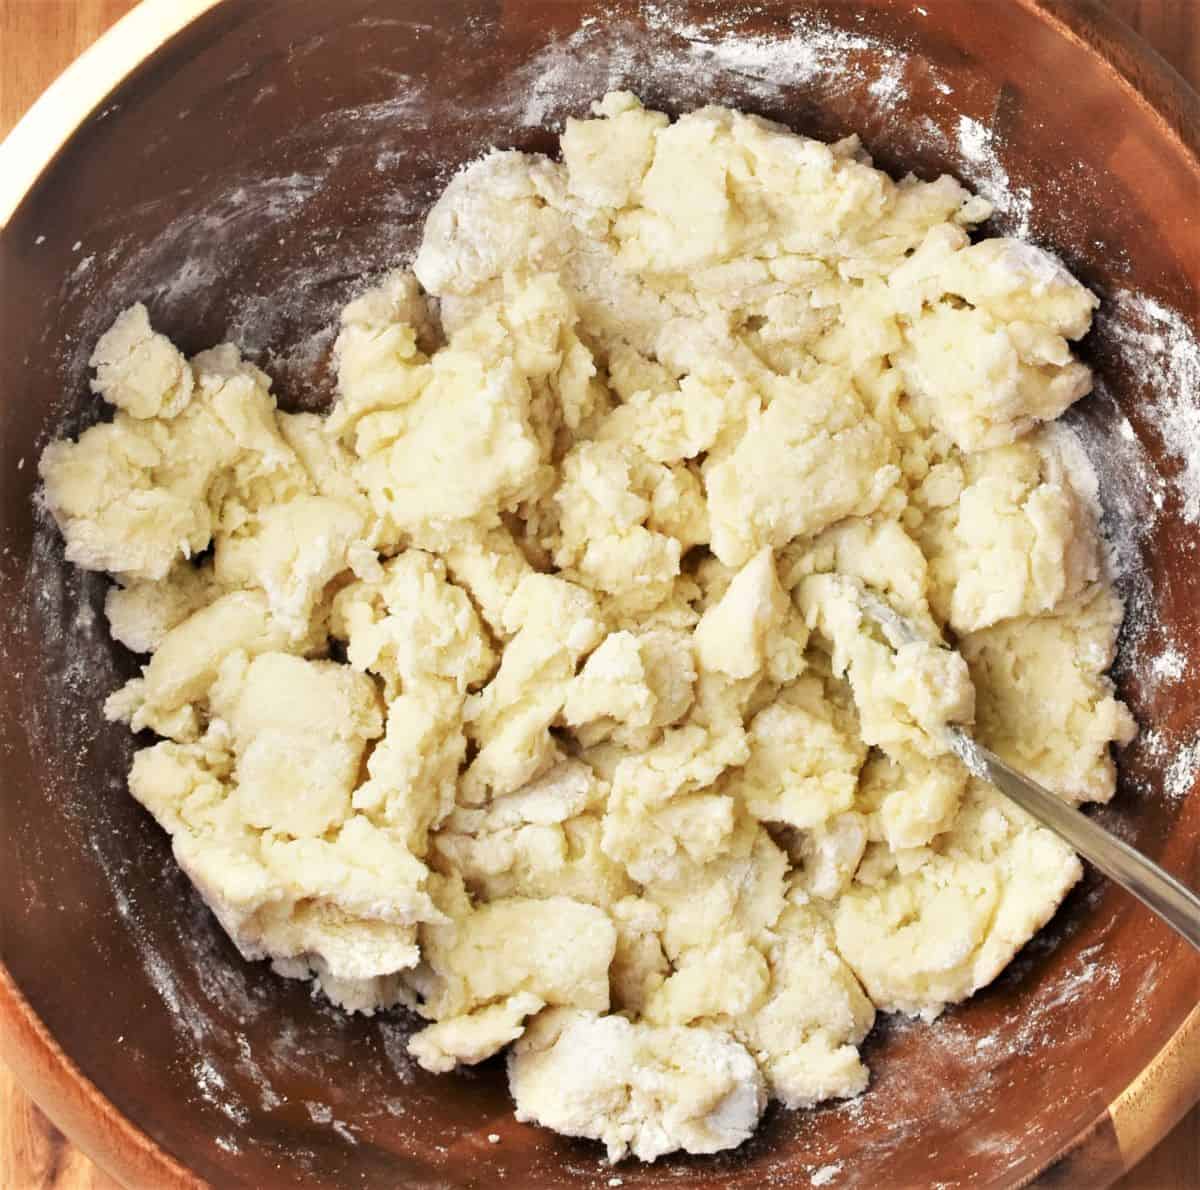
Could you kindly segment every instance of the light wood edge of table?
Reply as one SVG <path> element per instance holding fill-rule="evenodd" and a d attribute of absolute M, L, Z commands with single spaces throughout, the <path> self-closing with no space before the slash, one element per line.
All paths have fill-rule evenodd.
<path fill-rule="evenodd" d="M 68 1139 L 97 1165 L 123 1185 L 168 1190 L 204 1190 L 205 1184 L 121 1113 L 59 1046 L 18 988 L 4 964 L 0 962 L 0 1054 L 23 1089 Z"/>
<path fill-rule="evenodd" d="M 164 43 L 221 0 L 142 0 L 78 57 L 33 104 L 0 145 L 0 230 L 6 226 L 18 206 L 63 146 L 98 105 L 131 72 Z"/>

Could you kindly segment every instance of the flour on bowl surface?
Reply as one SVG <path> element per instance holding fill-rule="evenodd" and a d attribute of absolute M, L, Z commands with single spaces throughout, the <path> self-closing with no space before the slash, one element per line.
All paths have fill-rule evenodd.
<path fill-rule="evenodd" d="M 1163 785 L 1166 796 L 1173 799 L 1180 799 L 1192 792 L 1200 775 L 1200 739 L 1195 739 L 1177 748 L 1169 760 Z"/>
<path fill-rule="evenodd" d="M 1033 208 L 1031 191 L 1026 187 L 1017 187 L 1012 183 L 999 155 L 999 147 L 993 132 L 980 121 L 963 114 L 957 124 L 957 146 L 973 183 L 982 195 L 990 200 L 999 212 L 1008 217 L 1011 223 L 1011 234 L 1020 237 L 1027 237 L 1031 234 L 1030 219 Z"/>
<path fill-rule="evenodd" d="M 412 269 L 386 272 L 344 308 L 332 350 L 338 398 L 327 416 L 278 408 L 266 373 L 232 343 L 186 356 L 135 305 L 98 341 L 94 388 L 116 415 L 46 449 L 40 470 L 70 561 L 120 577 L 103 601 L 112 635 L 151 660 L 105 701 L 105 715 L 160 738 L 133 755 L 129 788 L 172 837 L 175 855 L 243 956 L 313 983 L 328 1001 L 364 1015 L 404 1004 L 427 1021 L 417 1033 L 380 1032 L 382 1053 L 443 1073 L 504 1051 L 518 1118 L 604 1142 L 611 1158 L 725 1150 L 748 1139 L 770 1098 L 796 1109 L 863 1093 L 869 1076 L 858 1050 L 879 1010 L 927 1020 L 994 980 L 1081 875 L 1075 856 L 964 770 L 942 743 L 946 723 L 973 723 L 982 740 L 1072 802 L 1108 800 L 1115 784 L 1109 744 L 1128 742 L 1134 726 L 1106 676 L 1122 614 L 1102 547 L 1097 477 L 1077 436 L 1050 424 L 1091 387 L 1068 345 L 1087 331 L 1097 299 L 1048 253 L 1013 238 L 970 239 L 992 207 L 949 178 L 895 181 L 872 167 L 855 136 L 827 145 L 723 107 L 671 119 L 618 89 L 565 123 L 561 159 L 495 150 L 456 173 L 430 211 Z M 767 47 L 791 82 L 863 53 L 869 94 L 888 105 L 905 84 L 903 53 L 797 21 L 783 42 L 724 37 L 719 25 L 680 26 L 694 65 L 768 88 Z M 230 1117 L 279 1096 L 226 1027 L 231 1075 L 202 1058 L 195 1067 L 200 1096 Z M 564 98 L 554 67 L 607 33 L 590 23 L 540 56 L 522 117 L 542 123 Z M 201 217 L 219 239 L 245 204 L 314 202 L 330 178 L 299 175 L 241 192 Z M 280 336 L 269 297 L 247 295 L 230 327 L 260 361 Z M 861 613 L 864 591 L 889 601 L 925 634 L 896 651 Z M 206 1006 L 148 956 L 161 992 L 198 1037 Z M 641 68 L 637 48 L 609 44 L 589 68 L 615 83 Z M 310 1102 L 311 1118 L 355 1140 L 326 1103 Z M 181 295 L 204 285 L 195 260 L 174 276 Z M 324 244 L 311 265 L 337 278 L 338 250 Z M 327 352 L 319 333 L 300 349 L 309 365 Z M 238 995 L 207 970 L 204 995 Z M 809 1178 L 830 1185 L 841 1167 L 826 1161 Z"/>
<path fill-rule="evenodd" d="M 1200 524 L 1200 406 L 1194 396 L 1200 392 L 1200 344 L 1192 324 L 1183 314 L 1146 295 L 1122 290 L 1115 293 L 1098 318 L 1100 330 L 1112 347 L 1128 365 L 1136 383 L 1145 387 L 1152 398 L 1144 407 L 1146 417 L 1179 468 L 1169 483 L 1182 502 L 1182 514 L 1189 524 Z"/>
<path fill-rule="evenodd" d="M 826 1164 L 813 1172 L 809 1180 L 811 1187 L 821 1187 L 832 1185 L 842 1170 L 843 1166 L 841 1162 Z"/>
<path fill-rule="evenodd" d="M 569 36 L 554 39 L 514 73 L 508 85 L 506 107 L 519 127 L 558 127 L 564 118 L 584 110 L 589 101 L 608 90 L 653 88 L 662 94 L 721 94 L 736 86 L 747 103 L 768 104 L 789 89 L 819 81 L 838 90 L 863 90 L 880 112 L 886 112 L 905 96 L 911 54 L 904 44 L 885 40 L 870 33 L 840 30 L 805 12 L 789 16 L 786 29 L 766 36 L 741 33 L 736 10 L 697 21 L 679 4 L 646 4 L 639 15 L 655 38 L 668 37 L 684 42 L 684 52 L 663 55 L 641 27 L 633 22 L 594 16 L 585 17 Z"/>

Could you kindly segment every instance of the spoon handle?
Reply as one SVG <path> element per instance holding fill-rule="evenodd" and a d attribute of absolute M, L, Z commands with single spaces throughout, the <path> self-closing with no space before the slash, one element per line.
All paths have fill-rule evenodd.
<path fill-rule="evenodd" d="M 974 775 L 988 781 L 1043 824 L 1057 833 L 1088 861 L 1148 907 L 1200 951 L 1200 897 L 1137 850 L 1035 782 L 1011 768 L 959 728 L 948 728 L 952 749 Z"/>

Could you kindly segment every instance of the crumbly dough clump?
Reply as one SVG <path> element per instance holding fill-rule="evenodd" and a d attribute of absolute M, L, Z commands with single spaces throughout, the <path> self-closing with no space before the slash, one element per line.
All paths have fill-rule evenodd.
<path fill-rule="evenodd" d="M 1052 913 L 1081 870 L 1066 846 L 967 775 L 943 741 L 945 723 L 973 723 L 984 742 L 1071 801 L 1106 800 L 1115 788 L 1110 748 L 1134 730 L 1106 675 L 1122 611 L 1101 570 L 1096 526 L 1053 436 L 1038 429 L 1090 388 L 1068 345 L 1087 331 L 1097 299 L 1042 250 L 1010 239 L 969 240 L 990 209 L 950 178 L 893 180 L 873 167 L 856 138 L 823 145 L 763 120 L 714 106 L 671 121 L 619 92 L 564 129 L 561 161 L 497 150 L 457 174 L 430 213 L 413 272 L 395 272 L 344 309 L 336 351 L 339 399 L 327 418 L 277 409 L 268 377 L 227 344 L 186 360 L 133 305 L 96 346 L 94 386 L 115 416 L 45 450 L 40 471 L 71 562 L 115 577 L 106 607 L 113 637 L 147 658 L 142 674 L 109 697 L 106 714 L 161 738 L 135 755 L 129 788 L 171 835 L 176 856 L 243 953 L 317 982 L 334 1002 L 365 1013 L 403 1003 L 427 1020 L 409 1050 L 430 1071 L 479 1062 L 505 1047 L 518 1118 L 603 1142 L 612 1158 L 727 1149 L 750 1136 L 769 1098 L 797 1108 L 863 1092 L 869 1077 L 857 1050 L 879 1009 L 931 1017 L 990 981 Z M 923 627 L 928 638 L 895 650 L 860 608 L 867 589 Z"/>

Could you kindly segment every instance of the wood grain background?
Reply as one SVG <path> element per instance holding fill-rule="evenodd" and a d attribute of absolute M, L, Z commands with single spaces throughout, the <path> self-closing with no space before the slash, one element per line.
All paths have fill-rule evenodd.
<path fill-rule="evenodd" d="M 4 135 L 40 92 L 111 24 L 133 7 L 137 0 L 0 0 L 0 136 Z M 0 1190 L 120 1190 L 117 1184 L 74 1148 L 21 1091 L 5 1068 L 0 1065 Z M 1200 88 L 1200 0 L 1108 0 L 1110 8 L 1135 28 L 1194 85 Z M 1115 1190 L 1200 1190 L 1200 1109 L 1199 1105 Z"/>

